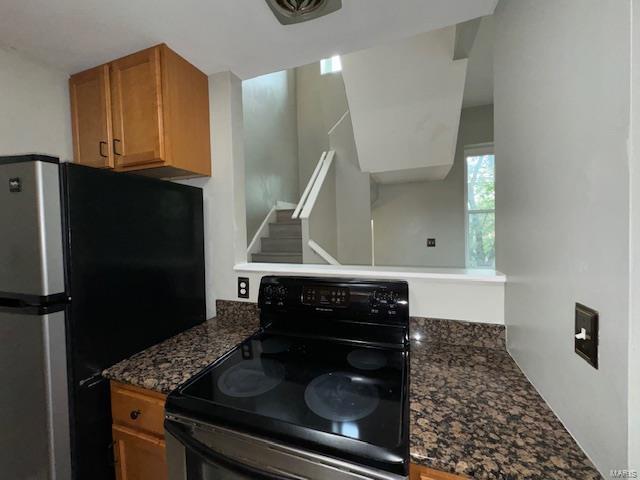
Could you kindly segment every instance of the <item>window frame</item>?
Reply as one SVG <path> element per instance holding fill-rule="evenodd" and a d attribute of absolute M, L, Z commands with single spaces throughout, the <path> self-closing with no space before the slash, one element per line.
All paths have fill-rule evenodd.
<path fill-rule="evenodd" d="M 495 147 L 494 142 L 464 145 L 464 156 L 463 160 L 464 166 L 464 196 L 465 236 L 465 268 L 470 268 L 469 247 L 469 216 L 473 213 L 493 213 L 495 218 L 496 213 L 495 202 L 493 209 L 489 209 L 469 210 L 468 203 L 468 176 L 467 161 L 468 157 L 490 155 L 494 155 L 494 185 L 496 184 Z M 491 267 L 472 267 L 475 269 L 491 270 Z M 494 240 L 494 251 L 497 252 L 497 236 Z M 494 264 L 493 270 L 496 269 Z"/>
<path fill-rule="evenodd" d="M 333 55 L 330 57 L 324 58 L 320 60 L 320 74 L 321 76 L 334 74 L 342 72 L 342 63 L 340 55 Z M 331 65 L 331 70 L 323 71 L 323 65 L 327 62 Z M 339 69 L 333 69 L 337 58 L 337 65 L 339 65 Z"/>

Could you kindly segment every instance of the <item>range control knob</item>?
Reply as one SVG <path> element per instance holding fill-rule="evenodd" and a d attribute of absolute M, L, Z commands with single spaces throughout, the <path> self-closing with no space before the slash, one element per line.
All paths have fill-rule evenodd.
<path fill-rule="evenodd" d="M 263 291 L 264 293 L 265 298 L 269 299 L 272 298 L 274 291 L 273 293 L 274 287 L 271 285 L 266 285 Z"/>
<path fill-rule="evenodd" d="M 288 291 L 287 292 L 287 288 L 281 285 L 280 285 L 275 288 L 275 292 L 274 295 L 277 301 L 279 302 L 283 302 L 286 300 Z"/>
<path fill-rule="evenodd" d="M 381 301 L 380 303 L 381 292 L 377 289 L 370 297 L 370 305 L 372 309 L 378 309 L 380 306 Z"/>
<path fill-rule="evenodd" d="M 371 298 L 371 306 L 374 308 L 394 308 L 396 305 L 399 297 L 397 293 L 392 291 L 384 290 L 376 290 Z"/>
<path fill-rule="evenodd" d="M 389 291 L 391 292 L 387 292 L 387 305 L 391 308 L 395 307 L 397 303 L 398 299 L 398 294 L 395 292 Z"/>

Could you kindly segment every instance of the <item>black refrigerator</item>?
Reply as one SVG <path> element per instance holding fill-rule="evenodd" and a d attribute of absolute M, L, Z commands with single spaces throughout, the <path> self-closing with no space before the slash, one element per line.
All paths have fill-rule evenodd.
<path fill-rule="evenodd" d="M 170 182 L 58 162 L 56 158 L 39 155 L 0 157 L 0 463 L 7 478 L 37 480 L 68 479 L 114 480 L 109 385 L 100 372 L 115 363 L 206 320 L 202 189 Z"/>

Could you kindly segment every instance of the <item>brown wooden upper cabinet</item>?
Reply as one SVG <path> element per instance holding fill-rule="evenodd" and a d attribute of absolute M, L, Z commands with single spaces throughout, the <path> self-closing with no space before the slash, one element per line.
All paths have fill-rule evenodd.
<path fill-rule="evenodd" d="M 130 171 L 162 178 L 209 176 L 211 171 L 208 82 L 207 76 L 163 44 L 71 76 L 70 91 L 75 162 L 93 167 L 110 168 L 120 171 Z"/>

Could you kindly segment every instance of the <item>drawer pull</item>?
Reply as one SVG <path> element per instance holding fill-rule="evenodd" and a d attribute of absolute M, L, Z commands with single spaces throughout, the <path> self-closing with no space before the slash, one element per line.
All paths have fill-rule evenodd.
<path fill-rule="evenodd" d="M 132 420 L 136 420 L 141 414 L 142 413 L 140 409 L 131 411 L 130 416 L 130 417 Z"/>

